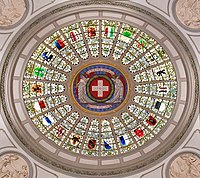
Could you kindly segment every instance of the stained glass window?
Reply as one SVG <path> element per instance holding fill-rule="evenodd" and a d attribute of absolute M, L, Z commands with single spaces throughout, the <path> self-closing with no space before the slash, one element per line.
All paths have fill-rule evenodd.
<path fill-rule="evenodd" d="M 23 98 L 28 113 L 33 123 L 38 130 L 50 140 L 59 146 L 72 152 L 89 156 L 109 156 L 121 154 L 131 151 L 143 145 L 156 136 L 163 128 L 170 119 L 176 103 L 177 91 L 177 80 L 175 70 L 169 56 L 159 42 L 143 31 L 131 25 L 113 20 L 100 20 L 96 19 L 79 22 L 63 27 L 59 30 L 53 33 L 37 46 L 26 65 L 24 73 L 23 84 Z"/>

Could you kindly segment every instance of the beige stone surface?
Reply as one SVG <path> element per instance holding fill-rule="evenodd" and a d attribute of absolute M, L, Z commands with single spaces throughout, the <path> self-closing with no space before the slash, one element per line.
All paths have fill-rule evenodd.
<path fill-rule="evenodd" d="M 0 157 L 0 178 L 28 178 L 29 176 L 29 168 L 27 163 L 21 156 L 16 153 L 6 153 Z"/>
<path fill-rule="evenodd" d="M 38 166 L 36 167 L 37 171 L 37 178 L 57 178 L 59 177 L 49 171 L 42 168 Z M 67 176 L 66 178 L 68 178 Z"/>
<path fill-rule="evenodd" d="M 0 28 L 16 24 L 22 17 L 25 11 L 25 5 L 24 0 L 0 0 Z M 185 164 L 186 170 L 192 170 L 191 168 L 187 168 L 187 165 L 182 158 L 178 157 L 171 165 L 170 169 L 170 178 L 200 178 L 200 176 L 194 176 L 186 171 L 185 176 L 183 173 L 184 165 L 182 165 L 182 162 L 176 163 L 176 161 L 180 159 Z M 71 177 L 52 170 L 44 164 L 42 165 L 40 164 L 41 167 L 35 166 L 37 167 L 32 171 L 37 175 L 29 178 L 73 178 Z M 167 3 L 169 0 L 130 0 L 142 5 L 147 6 L 155 11 L 161 15 L 163 15 L 162 11 L 167 13 Z M 181 16 L 177 15 L 180 21 L 186 26 L 196 29 L 200 28 L 200 25 L 193 26 L 194 21 L 189 25 L 184 24 L 184 19 L 191 20 L 190 15 L 187 15 L 188 11 L 192 11 L 195 18 L 195 13 L 190 8 L 190 10 L 186 7 L 183 8 L 182 13 L 180 10 L 180 5 L 184 7 L 184 3 L 189 4 L 189 1 L 198 3 L 199 6 L 200 0 L 171 0 L 170 5 L 172 1 L 178 1 L 176 8 L 178 8 L 178 12 L 182 14 Z M 135 175 L 131 175 L 126 178 L 138 178 L 142 176 L 142 174 L 144 178 L 165 178 L 166 171 L 169 172 L 169 170 L 162 171 L 161 167 L 157 168 L 158 165 L 156 165 L 147 170 L 141 170 L 141 172 Z M 33 4 L 29 9 L 33 9 L 33 14 L 37 15 L 49 7 L 50 5 L 55 5 L 68 0 L 57 0 L 51 4 L 51 0 L 32 0 Z M 14 36 L 1 32 L 0 35 L 0 54 L 0 62 L 2 59 L 5 52 L 6 54 L 6 49 L 9 42 Z M 188 42 L 196 53 L 198 58 L 200 63 L 200 55 L 198 51 L 200 52 L 200 47 L 199 43 L 200 39 L 199 32 L 196 36 L 191 36 L 192 40 L 188 40 Z M 195 133 L 190 141 L 187 143 L 186 148 L 188 150 L 194 150 L 195 148 L 200 149 L 200 142 L 198 142 L 200 133 Z M 2 165 L 6 162 L 4 158 L 7 154 L 3 156 L 0 155 L 0 178 L 12 178 L 11 171 L 7 172 L 7 176 L 4 172 L 10 165 L 9 160 L 7 164 L 2 170 Z M 9 150 L 13 150 L 15 148 L 10 148 L 11 144 L 7 139 L 5 133 L 1 131 L 0 134 L 0 145 L 1 151 Z M 21 3 L 22 11 L 19 17 L 15 17 L 14 13 L 9 10 L 9 2 L 15 3 L 16 7 L 19 6 L 20 1 Z M 64 25 L 67 21 L 72 21 L 77 18 L 73 16 L 66 16 L 66 17 L 56 22 L 60 25 Z M 7 133 L 10 132 L 5 125 L 3 120 L 1 117 L 2 112 L 0 110 L 0 129 L 5 129 Z M 28 178 L 25 171 L 24 175 L 13 175 L 14 178 Z M 189 34 L 183 29 L 183 26 L 179 27 L 178 25 L 179 30 L 183 32 L 184 36 L 188 37 Z M 174 150 L 174 154 L 179 154 L 180 148 L 183 152 L 186 149 L 181 146 L 176 150 Z M 167 165 L 168 160 L 174 155 L 171 155 L 162 162 Z M 11 137 L 9 133 L 9 136 L 13 143 L 17 144 L 15 137 Z M 139 26 L 143 25 L 142 21 L 136 21 L 132 20 Z M 171 15 L 168 20 L 177 26 Z M 26 21 L 31 21 L 34 16 L 28 16 Z M 194 127 L 196 128 L 200 128 L 200 120 Z M 25 151 L 22 149 L 18 149 L 18 151 L 25 155 Z M 23 166 L 28 164 L 24 161 L 20 158 Z M 137 155 L 131 156 L 134 158 L 141 156 L 139 152 Z M 33 163 L 37 165 L 38 164 L 37 160 L 33 159 Z M 200 14 L 197 7 L 197 20 Z M 12 166 L 19 162 L 13 160 Z M 18 31 L 12 29 L 17 35 Z M 127 157 L 128 162 L 131 157 Z M 186 141 L 191 137 L 189 136 L 185 141 Z M 30 170 L 28 170 L 28 174 L 30 174 Z M 199 20 L 198 19 L 196 23 L 198 24 Z M 56 175 L 52 174 L 53 171 Z M 27 1 L 31 2 L 31 0 L 27 0 Z M 130 21 L 128 18 L 126 20 Z M 164 28 L 160 30 L 165 30 Z M 180 118 L 176 120 L 177 122 Z M 171 9 L 171 5 L 169 8 Z M 200 169 L 199 167 L 196 168 Z"/>
<path fill-rule="evenodd" d="M 199 178 L 200 176 L 200 158 L 195 155 L 192 153 L 184 153 L 179 156 L 172 162 L 170 166 L 169 171 L 170 178 Z"/>
<path fill-rule="evenodd" d="M 200 29 L 200 0 L 178 0 L 177 4 L 176 5 L 176 10 L 177 16 L 181 23 L 190 28 L 196 29 Z"/>
<path fill-rule="evenodd" d="M 169 14 L 168 10 L 169 6 L 169 0 L 146 0 L 147 2 L 147 3 L 161 11 L 167 14 L 168 15 Z"/>
<path fill-rule="evenodd" d="M 18 22 L 22 17 L 25 12 L 26 8 L 24 0 L 0 0 L 0 27 L 3 26 L 9 26 L 14 24 Z"/>
<path fill-rule="evenodd" d="M 2 149 L 8 147 L 14 147 L 13 143 L 11 141 L 4 130 L 0 129 L 0 149 Z M 1 115 L 0 118 L 1 120 Z"/>
<path fill-rule="evenodd" d="M 143 178 L 162 178 L 163 177 L 162 174 L 162 168 L 163 170 L 162 166 L 155 169 L 156 170 L 151 171 L 146 174 L 140 177 Z"/>

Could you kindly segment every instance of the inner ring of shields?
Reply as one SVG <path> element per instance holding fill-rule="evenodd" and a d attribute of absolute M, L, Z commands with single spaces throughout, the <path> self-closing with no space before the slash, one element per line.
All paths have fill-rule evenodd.
<path fill-rule="evenodd" d="M 123 102 L 126 96 L 128 86 L 125 78 L 120 71 L 113 67 L 106 65 L 94 65 L 83 69 L 81 72 L 79 72 L 75 79 L 73 83 L 73 93 L 75 97 L 75 98 L 80 105 L 89 110 L 99 112 L 109 111 L 116 108 L 117 107 Z"/>
<path fill-rule="evenodd" d="M 170 119 L 175 106 L 177 95 L 177 82 L 176 73 L 172 63 L 168 55 L 160 44 L 153 38 L 146 33 L 131 25 L 113 20 L 90 20 L 83 21 L 66 26 L 54 32 L 42 42 L 39 45 L 33 52 L 25 68 L 23 82 L 23 98 L 26 108 L 31 120 L 41 133 L 60 147 L 72 152 L 84 155 L 93 156 L 109 156 L 121 154 L 134 150 L 145 144 L 159 133 Z M 73 69 L 82 64 L 86 64 L 88 60 L 93 60 L 99 58 L 115 65 L 119 63 L 128 69 L 127 75 L 130 80 L 134 82 L 134 90 L 128 106 L 120 108 L 120 110 L 104 117 L 99 118 L 89 116 L 86 112 L 78 112 L 76 107 L 71 101 L 67 94 L 66 84 L 73 75 Z M 76 74 L 71 86 L 73 90 L 72 93 L 75 99 L 84 110 L 88 110 L 100 113 L 107 111 L 111 111 L 115 108 L 119 107 L 126 96 L 131 97 L 127 95 L 128 87 L 126 78 L 117 68 L 102 64 L 95 64 L 85 68 Z"/>

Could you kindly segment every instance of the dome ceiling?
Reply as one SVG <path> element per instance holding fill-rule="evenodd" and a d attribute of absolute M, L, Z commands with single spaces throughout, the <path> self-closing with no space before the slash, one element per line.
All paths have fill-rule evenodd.
<path fill-rule="evenodd" d="M 155 164 L 158 159 L 163 159 L 175 146 L 186 133 L 190 126 L 197 106 L 198 94 L 198 79 L 194 74 L 196 70 L 193 59 L 193 54 L 187 46 L 183 37 L 176 28 L 165 19 L 159 17 L 148 9 L 139 6 L 116 2 L 93 2 L 85 2 L 68 4 L 56 7 L 50 11 L 41 14 L 23 28 L 16 38 L 12 42 L 6 56 L 1 79 L 4 84 L 1 89 L 3 105 L 6 121 L 23 148 L 30 151 L 40 161 L 52 168 L 68 174 L 91 176 L 105 176 L 127 174 L 145 167 L 147 169 L 151 164 Z M 186 66 L 189 72 L 185 70 Z"/>
<path fill-rule="evenodd" d="M 67 150 L 84 155 L 101 156 L 107 156 L 116 155 L 128 152 L 141 146 L 156 136 L 167 123 L 174 109 L 177 95 L 177 82 L 176 73 L 172 63 L 168 55 L 160 44 L 145 32 L 131 25 L 111 20 L 88 20 L 66 26 L 55 32 L 45 39 L 34 51 L 27 63 L 24 74 L 23 83 L 23 97 L 26 108 L 31 119 L 34 124 L 46 137 Z"/>

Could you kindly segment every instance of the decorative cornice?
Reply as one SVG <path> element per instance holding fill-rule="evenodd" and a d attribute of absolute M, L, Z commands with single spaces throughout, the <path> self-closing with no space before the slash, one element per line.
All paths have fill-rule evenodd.
<path fill-rule="evenodd" d="M 83 2 L 78 2 L 71 4 L 63 4 L 63 6 L 55 9 L 40 17 L 27 27 L 18 37 L 8 52 L 7 56 L 4 56 L 5 60 L 4 61 L 1 77 L 1 97 L 3 110 L 7 121 L 14 133 L 27 149 L 42 160 L 48 163 L 54 167 L 58 168 L 67 172 L 81 175 L 100 176 L 108 176 L 115 175 L 126 174 L 130 172 L 136 171 L 156 161 L 162 157 L 174 147 L 177 145 L 177 144 L 187 131 L 191 124 L 195 116 L 197 109 L 199 97 L 199 84 L 198 73 L 196 65 L 190 50 L 181 37 L 174 29 L 173 27 L 169 25 L 159 17 L 148 11 L 139 7 L 121 2 L 107 1 L 85 1 Z M 71 8 L 84 7 L 89 7 L 92 5 L 104 5 L 109 5 L 114 6 L 120 8 L 126 8 L 129 10 L 138 12 L 148 16 L 156 21 L 169 31 L 175 36 L 177 41 L 181 44 L 187 54 L 190 61 L 189 61 L 192 67 L 194 78 L 195 84 L 194 88 L 195 94 L 194 92 L 195 99 L 194 97 L 193 107 L 187 122 L 180 133 L 176 138 L 174 142 L 170 144 L 160 152 L 153 157 L 136 165 L 130 165 L 126 167 L 119 168 L 111 170 L 105 170 L 93 171 L 91 170 L 68 167 L 53 160 L 48 159 L 47 157 L 37 150 L 32 147 L 23 137 L 19 132 L 16 127 L 8 111 L 6 100 L 7 96 L 5 96 L 5 82 L 7 70 L 11 59 L 13 54 L 18 45 L 26 34 L 31 31 L 32 28 L 44 20 L 53 15 L 63 11 Z"/>

